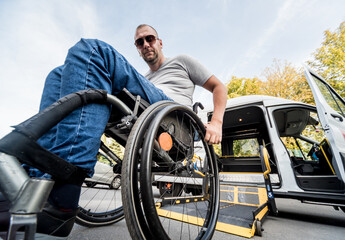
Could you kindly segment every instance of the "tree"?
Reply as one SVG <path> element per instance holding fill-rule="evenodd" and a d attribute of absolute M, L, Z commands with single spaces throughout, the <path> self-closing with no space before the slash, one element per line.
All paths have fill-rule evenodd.
<path fill-rule="evenodd" d="M 328 83 L 344 98 L 345 96 L 345 38 L 345 22 L 342 22 L 338 28 L 333 32 L 327 29 L 324 33 L 324 40 L 321 47 L 316 50 L 312 55 L 314 59 L 312 61 L 308 61 L 308 65 L 312 68 L 316 70 L 321 76 L 325 78 Z"/>
<path fill-rule="evenodd" d="M 312 104 L 313 102 L 313 96 L 306 79 L 301 68 L 295 68 L 290 62 L 289 64 L 286 60 L 283 64 L 280 60 L 274 59 L 272 66 L 268 67 L 264 70 L 263 74 L 267 80 L 262 84 L 262 93 L 266 95 L 278 97 L 296 101 L 300 101 L 305 103 Z"/>
<path fill-rule="evenodd" d="M 284 98 L 287 99 L 304 102 L 309 104 L 313 104 L 313 96 L 306 79 L 303 73 L 302 69 L 294 67 L 291 63 L 285 62 L 275 59 L 271 67 L 267 67 L 262 74 L 265 78 L 265 80 L 261 80 L 257 77 L 251 78 L 240 78 L 232 76 L 230 81 L 227 85 L 228 93 L 228 97 L 231 98 L 247 95 L 266 95 Z"/>
<path fill-rule="evenodd" d="M 247 95 L 256 95 L 261 94 L 260 92 L 262 83 L 259 79 L 255 77 L 253 78 L 238 78 L 234 76 L 232 76 L 230 81 L 227 85 L 228 93 L 227 92 L 228 98 L 232 98 Z"/>
<path fill-rule="evenodd" d="M 113 139 L 112 138 L 108 138 L 103 134 L 101 138 L 102 142 L 111 150 L 119 157 L 122 159 L 124 154 L 124 147 L 122 146 Z"/>

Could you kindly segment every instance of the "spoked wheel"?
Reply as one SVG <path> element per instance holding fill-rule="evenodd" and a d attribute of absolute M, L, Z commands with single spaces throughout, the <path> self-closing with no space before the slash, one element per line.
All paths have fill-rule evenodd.
<path fill-rule="evenodd" d="M 122 177 L 121 181 L 122 199 L 125 215 L 126 223 L 132 239 L 154 239 L 150 232 L 146 219 L 143 212 L 140 185 L 139 181 L 140 177 L 139 174 L 141 162 L 142 143 L 147 129 L 154 118 L 161 109 L 174 103 L 170 101 L 160 101 L 150 106 L 142 113 L 133 126 L 127 141 L 122 167 Z"/>
<path fill-rule="evenodd" d="M 109 170 L 103 174 L 101 178 L 102 178 L 104 182 L 109 183 L 109 185 L 103 184 L 97 184 L 97 185 L 93 182 L 84 182 L 81 190 L 81 194 L 79 202 L 79 211 L 76 218 L 76 223 L 83 226 L 90 227 L 96 227 L 109 225 L 118 222 L 124 218 L 124 214 L 122 204 L 121 191 L 119 188 L 121 184 L 121 179 L 119 174 L 114 177 L 113 168 L 109 166 Z M 112 156 L 106 156 L 110 158 Z"/>
<path fill-rule="evenodd" d="M 172 105 L 166 107 L 159 112 L 150 125 L 147 131 L 142 147 L 140 174 L 140 186 L 141 190 L 142 206 L 150 233 L 152 239 L 210 239 L 213 235 L 217 221 L 219 206 L 219 186 L 217 165 L 212 147 L 207 144 L 204 140 L 205 129 L 203 124 L 193 111 L 183 106 L 179 105 Z M 180 191 L 179 196 L 172 196 L 159 191 L 158 187 L 163 183 L 167 183 L 181 185 L 182 189 L 189 189 L 188 193 L 185 191 Z M 200 193 L 200 195 L 193 195 L 192 193 Z"/>
<path fill-rule="evenodd" d="M 95 187 L 88 187 L 83 185 L 82 187 L 80 200 L 79 201 L 79 211 L 76 218 L 76 223 L 83 226 L 92 227 L 96 227 L 108 225 L 115 223 L 123 219 L 124 217 L 123 209 L 122 205 L 121 190 L 119 189 L 111 189 L 104 185 L 98 185 Z"/>

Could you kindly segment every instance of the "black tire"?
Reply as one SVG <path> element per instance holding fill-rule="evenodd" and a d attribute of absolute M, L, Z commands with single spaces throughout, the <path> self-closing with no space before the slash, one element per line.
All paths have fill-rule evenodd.
<path fill-rule="evenodd" d="M 116 223 L 124 218 L 124 214 L 122 204 L 121 191 L 117 189 L 121 186 L 116 186 L 116 189 L 112 186 L 115 179 L 120 179 L 120 175 L 118 175 L 113 178 L 109 188 L 105 188 L 103 184 L 98 184 L 99 187 L 94 187 L 97 183 L 91 182 L 85 182 L 85 185 L 82 186 L 81 194 L 79 202 L 79 211 L 76 218 L 76 223 L 83 226 L 90 227 L 97 227 L 109 225 Z M 112 157 L 107 155 L 105 157 L 110 158 Z"/>
<path fill-rule="evenodd" d="M 111 189 L 103 187 L 91 188 L 83 186 L 81 196 L 79 202 L 79 211 L 76 218 L 76 223 L 83 226 L 90 227 L 97 227 L 110 225 L 115 223 L 123 219 L 124 215 L 121 198 L 121 191 L 119 190 Z"/>
<path fill-rule="evenodd" d="M 160 109 L 174 103 L 170 101 L 160 101 L 150 106 L 141 114 L 132 128 L 126 144 L 121 173 L 122 178 L 121 181 L 122 185 L 121 187 L 123 207 L 124 208 L 126 223 L 132 239 L 153 239 L 153 237 L 149 231 L 148 225 L 142 209 L 141 194 L 139 182 L 139 178 L 140 154 L 142 142 L 147 128 L 152 120 Z"/>
<path fill-rule="evenodd" d="M 159 182 L 158 184 L 160 193 L 161 196 L 170 197 L 176 197 L 181 195 L 183 190 L 183 185 L 180 183 L 163 182 Z"/>
<path fill-rule="evenodd" d="M 151 235 L 156 239 L 168 239 L 172 238 L 180 239 L 184 238 L 193 239 L 211 239 L 215 230 L 219 209 L 219 182 L 216 158 L 212 146 L 209 146 L 204 140 L 205 129 L 203 124 L 197 116 L 190 109 L 180 105 L 173 105 L 166 107 L 159 112 L 147 131 L 147 135 L 144 140 L 142 150 L 142 159 L 140 173 L 140 183 L 143 206 L 144 211 Z M 159 181 L 163 181 L 169 179 L 175 180 L 175 183 L 182 183 L 184 189 L 189 185 L 195 185 L 202 186 L 202 190 L 203 196 L 198 198 L 184 192 L 180 197 L 166 197 L 157 193 L 156 187 Z M 157 149 L 157 141 L 159 135 L 164 132 L 168 132 L 173 140 L 172 148 L 166 151 Z M 203 171 L 197 178 L 193 173 Z M 196 156 L 207 156 L 203 159 L 201 159 Z M 191 219 L 197 219 L 194 223 Z"/>
<path fill-rule="evenodd" d="M 109 186 L 110 189 L 112 189 L 116 190 L 120 188 L 121 184 L 121 177 L 122 176 L 118 175 L 117 176 L 116 175 Z"/>

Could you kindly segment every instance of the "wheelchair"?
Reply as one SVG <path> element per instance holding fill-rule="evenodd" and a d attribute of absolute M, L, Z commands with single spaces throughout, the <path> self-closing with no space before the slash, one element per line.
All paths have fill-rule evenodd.
<path fill-rule="evenodd" d="M 204 141 L 205 127 L 192 109 L 170 101 L 163 101 L 150 105 L 141 99 L 132 95 L 125 90 L 115 97 L 102 90 L 88 89 L 66 96 L 31 118 L 16 126 L 15 130 L 0 140 L 0 190 L 10 202 L 11 224 L 7 235 L 7 239 L 14 239 L 18 229 L 24 226 L 26 239 L 34 239 L 37 215 L 44 206 L 54 182 L 53 180 L 29 178 L 21 164 L 25 163 L 51 175 L 56 180 L 68 182 L 79 177 L 81 169 L 67 162 L 38 145 L 36 141 L 46 132 L 74 110 L 87 103 L 112 104 L 112 113 L 104 133 L 126 148 L 122 161 L 109 149 L 101 145 L 101 149 L 121 167 L 121 198 L 116 206 L 107 206 L 105 210 L 89 209 L 85 206 L 80 206 L 77 222 L 87 226 L 97 226 L 111 224 L 125 218 L 132 239 L 211 239 L 216 226 L 219 208 L 219 183 L 216 157 L 212 147 Z"/>

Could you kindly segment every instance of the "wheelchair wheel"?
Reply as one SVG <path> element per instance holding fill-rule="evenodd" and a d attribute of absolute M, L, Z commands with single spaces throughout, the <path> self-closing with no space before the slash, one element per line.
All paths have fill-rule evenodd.
<path fill-rule="evenodd" d="M 204 141 L 205 128 L 203 124 L 193 111 L 181 105 L 172 105 L 166 107 L 159 112 L 148 128 L 142 147 L 140 174 L 140 182 L 142 206 L 152 239 L 211 239 L 216 226 L 219 208 L 219 186 L 217 164 L 213 148 Z M 182 185 L 181 191 L 175 197 L 167 192 L 158 191 L 162 182 L 168 182 L 172 185 Z M 184 189 L 193 189 L 187 193 Z M 201 194 L 193 196 L 192 192 Z"/>
<path fill-rule="evenodd" d="M 76 223 L 83 226 L 90 227 L 96 227 L 109 225 L 118 222 L 124 218 L 124 214 L 122 204 L 121 191 L 119 188 L 121 183 L 119 174 L 114 174 L 113 167 L 103 164 L 100 169 L 98 174 L 91 179 L 86 179 L 82 187 L 79 203 L 79 211 L 76 218 Z M 111 156 L 103 155 L 111 163 Z M 96 171 L 98 169 L 96 165 Z"/>
<path fill-rule="evenodd" d="M 122 199 L 125 215 L 126 223 L 132 239 L 154 239 L 150 232 L 142 209 L 141 194 L 139 179 L 139 174 L 141 158 L 142 144 L 146 131 L 150 123 L 159 111 L 163 108 L 174 103 L 170 101 L 160 101 L 148 107 L 138 118 L 133 126 L 127 141 L 122 167 L 122 180 L 121 178 Z"/>

